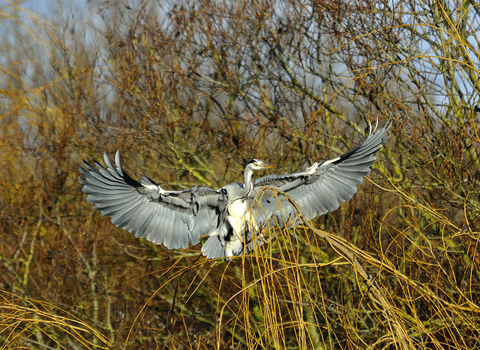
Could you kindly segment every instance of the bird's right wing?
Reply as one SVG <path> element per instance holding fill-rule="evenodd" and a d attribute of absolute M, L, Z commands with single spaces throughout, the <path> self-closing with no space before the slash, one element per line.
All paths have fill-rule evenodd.
<path fill-rule="evenodd" d="M 138 182 L 130 177 L 122 168 L 118 151 L 116 152 L 114 167 L 105 153 L 104 157 L 106 168 L 96 162 L 97 169 L 84 161 L 85 169 L 80 166 L 80 171 L 84 178 L 80 177 L 79 181 L 83 186 L 82 191 L 88 195 L 87 200 L 106 217 L 111 217 L 112 223 L 119 227 L 135 233 L 135 237 L 139 238 L 143 237 L 156 244 L 163 245 L 169 249 L 188 248 L 190 244 L 194 245 L 200 243 L 199 238 L 214 231 L 217 227 L 219 213 L 226 204 L 226 194 L 207 187 L 194 188 L 183 191 L 164 191 L 154 182 L 145 176 Z"/>
<path fill-rule="evenodd" d="M 274 224 L 273 218 L 277 219 L 281 227 L 287 225 L 295 225 L 295 211 L 282 195 L 275 196 L 267 187 L 284 192 L 298 204 L 307 219 L 312 219 L 317 216 L 333 211 L 355 194 L 365 175 L 370 174 L 370 168 L 376 159 L 374 153 L 380 149 L 387 138 L 386 134 L 389 128 L 389 123 L 377 129 L 373 130 L 363 143 L 351 151 L 334 159 L 315 164 L 304 172 L 282 175 L 271 175 L 255 180 L 254 189 L 257 194 L 257 201 L 253 203 L 253 214 L 258 225 Z"/>

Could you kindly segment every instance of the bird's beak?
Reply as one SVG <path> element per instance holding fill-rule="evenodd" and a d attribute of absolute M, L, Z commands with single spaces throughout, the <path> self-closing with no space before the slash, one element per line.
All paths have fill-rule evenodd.
<path fill-rule="evenodd" d="M 271 165 L 265 164 L 262 166 L 266 169 L 269 169 L 274 168 L 276 167 Z"/>

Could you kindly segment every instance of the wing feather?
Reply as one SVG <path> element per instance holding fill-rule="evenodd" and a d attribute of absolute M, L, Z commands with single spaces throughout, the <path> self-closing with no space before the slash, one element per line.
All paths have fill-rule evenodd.
<path fill-rule="evenodd" d="M 96 168 L 84 161 L 85 168 L 80 167 L 80 173 L 84 176 L 79 178 L 79 182 L 83 185 L 82 191 L 88 195 L 87 199 L 90 203 L 95 205 L 94 209 L 99 210 L 103 216 L 110 217 L 113 224 L 134 233 L 137 238 L 143 237 L 156 244 L 162 244 L 169 249 L 188 248 L 189 244 L 198 244 L 200 236 L 213 232 L 217 226 L 216 218 L 220 209 L 226 206 L 226 199 L 224 193 L 206 187 L 196 188 L 183 191 L 164 191 L 151 180 L 143 176 L 139 182 L 130 177 L 122 168 L 118 151 L 116 152 L 114 166 L 106 154 L 104 155 L 105 167 L 95 161 Z"/>
<path fill-rule="evenodd" d="M 136 232 L 135 236 L 144 237 L 146 231 L 152 226 L 154 219 L 155 215 L 154 215 L 153 211 L 149 213 L 148 214 L 144 221 L 140 226 Z"/>
<path fill-rule="evenodd" d="M 363 143 L 345 154 L 331 160 L 327 160 L 319 164 L 315 164 L 304 172 L 282 175 L 272 175 L 264 177 L 255 181 L 254 189 L 258 194 L 264 187 L 273 187 L 287 194 L 301 206 L 311 220 L 317 215 L 321 215 L 335 210 L 343 203 L 348 200 L 355 194 L 365 175 L 370 173 L 372 164 L 377 160 L 374 155 L 388 138 L 387 134 L 390 124 L 388 123 L 382 127 L 374 129 Z M 285 220 L 285 214 L 282 214 L 275 197 L 266 192 L 260 197 L 258 202 L 254 205 L 254 210 L 264 212 L 257 219 L 258 224 L 271 224 L 271 217 L 278 217 L 281 225 L 281 220 Z M 261 206 L 263 210 L 259 210 L 255 207 Z M 287 210 L 288 215 L 292 217 L 292 213 Z"/>

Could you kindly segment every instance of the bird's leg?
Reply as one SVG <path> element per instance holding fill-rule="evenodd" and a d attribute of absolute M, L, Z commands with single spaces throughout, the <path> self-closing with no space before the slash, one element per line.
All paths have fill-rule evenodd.
<path fill-rule="evenodd" d="M 244 254 L 249 254 L 253 250 L 257 249 L 266 242 L 266 237 L 263 233 L 267 230 L 263 228 L 259 229 L 254 222 L 247 222 L 245 226 L 245 239 L 243 243 L 243 248 Z M 257 237 L 254 237 L 254 233 L 255 235 Z"/>

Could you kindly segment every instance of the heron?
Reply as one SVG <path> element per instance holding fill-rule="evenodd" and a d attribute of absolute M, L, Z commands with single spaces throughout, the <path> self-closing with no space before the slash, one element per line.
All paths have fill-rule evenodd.
<path fill-rule="evenodd" d="M 369 174 L 376 159 L 375 154 L 381 148 L 388 137 L 389 122 L 378 128 L 378 120 L 374 129 L 370 124 L 370 132 L 364 142 L 347 153 L 335 158 L 314 163 L 304 171 L 281 175 L 269 175 L 253 181 L 253 172 L 270 169 L 275 167 L 255 158 L 247 164 L 244 170 L 244 183 L 231 183 L 219 189 L 214 189 L 207 187 L 196 187 L 180 191 L 166 190 L 149 178 L 144 175 L 137 182 L 122 169 L 119 150 L 115 155 L 115 166 L 110 160 L 106 152 L 104 155 L 105 167 L 95 161 L 96 168 L 84 160 L 84 166 L 79 169 L 83 177 L 79 177 L 83 192 L 88 194 L 87 201 L 105 217 L 110 217 L 113 224 L 135 234 L 136 238 L 144 238 L 153 243 L 164 246 L 168 249 L 187 249 L 191 245 L 198 245 L 202 236 L 208 237 L 201 250 L 208 259 L 229 258 L 248 253 L 263 243 L 262 228 L 276 222 L 282 229 L 296 226 L 294 208 L 290 206 L 282 206 L 278 203 L 287 196 L 298 204 L 304 216 L 311 219 L 335 210 L 342 204 L 352 198 L 363 181 L 364 176 Z M 280 195 L 266 189 L 278 190 Z"/>

